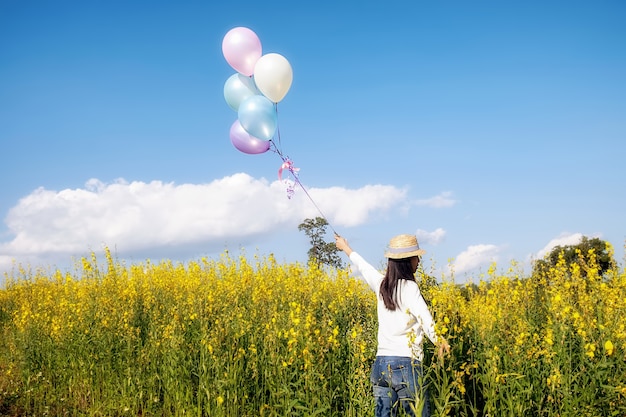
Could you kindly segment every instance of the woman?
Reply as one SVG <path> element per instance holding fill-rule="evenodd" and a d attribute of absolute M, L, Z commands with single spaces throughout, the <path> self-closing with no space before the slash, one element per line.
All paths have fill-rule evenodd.
<path fill-rule="evenodd" d="M 345 238 L 335 235 L 336 246 L 348 256 L 354 266 L 377 296 L 378 333 L 377 340 L 377 356 L 372 367 L 371 380 L 374 392 L 376 416 L 396 416 L 401 405 L 409 417 L 414 415 L 418 391 L 422 392 L 423 403 L 422 416 L 430 416 L 428 400 L 425 390 L 420 390 L 421 362 L 423 358 L 422 342 L 424 334 L 437 346 L 439 356 L 449 352 L 450 348 L 446 340 L 436 335 L 432 316 L 415 280 L 414 275 L 420 262 L 420 256 L 426 252 L 419 248 L 417 237 L 405 234 L 392 237 L 385 255 L 389 262 L 384 276 L 360 256 L 357 252 L 353 251 Z"/>

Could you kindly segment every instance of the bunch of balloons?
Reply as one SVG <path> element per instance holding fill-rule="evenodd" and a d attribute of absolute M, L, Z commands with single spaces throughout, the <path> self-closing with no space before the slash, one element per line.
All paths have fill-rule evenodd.
<path fill-rule="evenodd" d="M 230 140 L 239 151 L 250 154 L 264 153 L 270 149 L 271 141 L 275 134 L 278 126 L 277 113 L 277 104 L 285 97 L 291 86 L 293 78 L 292 68 L 288 60 L 278 53 L 270 53 L 263 55 L 261 42 L 255 32 L 245 27 L 237 27 L 230 30 L 225 36 L 222 43 L 222 52 L 229 65 L 238 72 L 229 77 L 224 86 L 224 97 L 228 105 L 238 114 L 238 118 L 232 125 L 230 131 Z"/>
<path fill-rule="evenodd" d="M 239 151 L 249 154 L 260 154 L 268 151 L 273 143 L 274 150 L 284 162 L 278 171 L 278 179 L 282 180 L 283 170 L 289 171 L 295 182 L 288 185 L 287 194 L 290 199 L 293 194 L 295 185 L 299 185 L 324 218 L 326 218 L 309 194 L 298 178 L 298 170 L 291 160 L 284 156 L 273 141 L 278 126 L 277 115 L 277 104 L 285 97 L 291 86 L 293 78 L 292 68 L 287 59 L 276 53 L 262 54 L 262 45 L 257 35 L 251 29 L 244 27 L 236 27 L 227 32 L 222 43 L 223 55 L 230 66 L 238 72 L 228 78 L 224 86 L 224 96 L 227 103 L 238 114 L 238 118 L 230 127 L 230 140 Z"/>

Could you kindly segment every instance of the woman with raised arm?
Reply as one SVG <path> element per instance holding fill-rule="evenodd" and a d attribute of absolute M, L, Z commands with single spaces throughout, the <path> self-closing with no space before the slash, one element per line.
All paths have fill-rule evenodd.
<path fill-rule="evenodd" d="M 419 247 L 416 236 L 404 234 L 393 237 L 385 254 L 388 259 L 387 268 L 384 275 L 373 267 L 351 248 L 346 239 L 338 235 L 335 236 L 337 248 L 346 254 L 357 271 L 376 294 L 378 322 L 377 355 L 372 368 L 371 379 L 375 401 L 375 417 L 396 416 L 401 406 L 408 416 L 415 416 L 414 410 L 420 397 L 422 406 L 422 417 L 430 416 L 427 391 L 419 388 L 422 374 L 421 363 L 423 359 L 422 341 L 424 335 L 436 345 L 439 356 L 449 352 L 450 348 L 446 340 L 435 333 L 433 318 L 415 280 L 415 273 L 420 262 L 420 256 L 426 252 Z"/>

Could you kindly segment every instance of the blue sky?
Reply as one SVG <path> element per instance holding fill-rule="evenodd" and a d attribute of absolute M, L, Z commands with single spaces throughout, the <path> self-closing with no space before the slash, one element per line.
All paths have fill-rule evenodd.
<path fill-rule="evenodd" d="M 600 237 L 614 244 L 617 260 L 623 262 L 626 233 L 624 217 L 626 166 L 626 3 L 619 1 L 430 1 L 346 2 L 72 1 L 48 2 L 5 0 L 0 3 L 0 216 L 0 271 L 10 271 L 15 262 L 33 266 L 71 268 L 74 260 L 108 245 L 120 260 L 135 262 L 217 257 L 226 249 L 251 255 L 273 253 L 279 261 L 305 261 L 309 243 L 297 224 L 322 212 L 334 228 L 375 265 L 383 265 L 383 252 L 390 236 L 415 232 L 426 251 L 424 265 L 441 277 L 453 266 L 457 281 L 476 280 L 494 261 L 505 271 L 512 259 L 524 266 L 558 244 L 574 244 L 581 236 Z M 248 156 L 232 147 L 228 131 L 238 115 L 224 102 L 224 82 L 235 72 L 222 56 L 222 39 L 230 29 L 241 26 L 251 28 L 261 40 L 263 52 L 283 54 L 293 68 L 293 82 L 287 96 L 277 105 L 281 150 L 293 161 L 312 200 L 299 188 L 291 200 L 276 174 L 282 161 L 274 152 Z"/>

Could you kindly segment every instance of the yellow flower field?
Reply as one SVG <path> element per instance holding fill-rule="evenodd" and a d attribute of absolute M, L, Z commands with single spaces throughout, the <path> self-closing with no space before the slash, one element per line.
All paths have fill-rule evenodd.
<path fill-rule="evenodd" d="M 17 271 L 0 292 L 0 415 L 97 416 L 369 416 L 374 411 L 368 372 L 375 355 L 376 316 L 374 295 L 361 282 L 342 270 L 320 269 L 314 265 L 278 264 L 273 257 L 235 258 L 226 252 L 217 260 L 202 259 L 184 264 L 169 261 L 122 265 L 106 250 L 101 264 L 95 254 L 81 262 L 73 273 Z M 562 262 L 544 276 L 522 277 L 513 266 L 505 273 L 497 273 L 495 264 L 477 286 L 457 285 L 450 281 L 431 286 L 423 275 L 422 289 L 434 312 L 439 332 L 449 340 L 453 352 L 442 361 L 433 359 L 432 346 L 426 344 L 425 375 L 434 416 L 626 416 L 626 272 L 614 268 L 601 277 L 593 264 L 582 268 Z"/>

